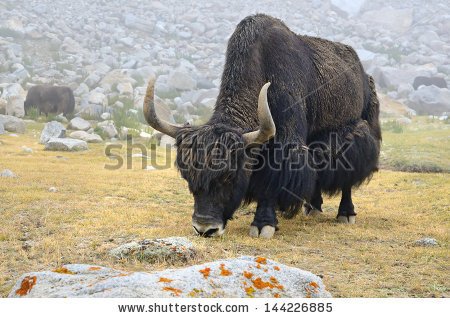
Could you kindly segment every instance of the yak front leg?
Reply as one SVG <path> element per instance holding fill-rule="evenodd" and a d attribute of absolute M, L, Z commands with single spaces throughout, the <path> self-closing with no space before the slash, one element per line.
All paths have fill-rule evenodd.
<path fill-rule="evenodd" d="M 250 236 L 252 237 L 271 238 L 275 233 L 278 221 L 276 217 L 276 211 L 275 213 L 274 203 L 268 200 L 260 200 L 258 204 L 254 219 L 250 227 Z"/>

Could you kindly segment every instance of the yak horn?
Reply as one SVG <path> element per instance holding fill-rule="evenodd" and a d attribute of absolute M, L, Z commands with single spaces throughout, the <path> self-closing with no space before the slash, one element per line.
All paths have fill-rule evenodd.
<path fill-rule="evenodd" d="M 155 79 L 151 79 L 148 84 L 144 101 L 143 110 L 144 116 L 147 122 L 150 126 L 156 130 L 173 138 L 175 138 L 178 131 L 182 126 L 172 124 L 168 122 L 158 118 L 155 107 L 154 96 L 154 91 Z"/>
<path fill-rule="evenodd" d="M 259 128 L 258 130 L 246 133 L 243 135 L 246 145 L 253 144 L 261 144 L 265 142 L 274 136 L 276 132 L 276 128 L 272 117 L 268 103 L 267 91 L 271 83 L 267 82 L 261 89 L 259 94 L 258 103 L 258 110 Z"/>

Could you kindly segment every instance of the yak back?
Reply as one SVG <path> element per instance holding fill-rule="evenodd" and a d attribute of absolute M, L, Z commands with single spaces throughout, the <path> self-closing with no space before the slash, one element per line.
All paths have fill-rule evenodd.
<path fill-rule="evenodd" d="M 225 64 L 220 91 L 213 115 L 208 123 L 223 123 L 240 128 L 244 131 L 254 130 L 258 127 L 257 108 L 257 97 L 262 86 L 267 82 L 271 81 L 268 96 L 272 115 L 277 128 L 277 134 L 275 138 L 283 142 L 305 142 L 308 135 L 323 131 L 335 130 L 350 122 L 362 117 L 363 112 L 367 113 L 371 103 L 371 87 L 357 55 L 350 46 L 314 37 L 296 35 L 282 21 L 263 14 L 258 14 L 246 18 L 240 22 L 228 43 Z"/>

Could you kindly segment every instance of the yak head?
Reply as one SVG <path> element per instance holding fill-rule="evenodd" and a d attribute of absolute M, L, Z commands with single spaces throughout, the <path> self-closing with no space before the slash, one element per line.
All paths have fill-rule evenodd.
<path fill-rule="evenodd" d="M 245 195 L 251 170 L 246 169 L 246 149 L 251 146 L 262 144 L 275 135 L 275 127 L 267 101 L 267 91 L 270 83 L 265 84 L 260 91 L 258 102 L 258 109 L 259 129 L 249 132 L 245 132 L 240 128 L 231 126 L 221 123 L 209 123 L 195 127 L 171 124 L 157 117 L 154 102 L 154 80 L 151 80 L 148 85 L 143 108 L 144 115 L 149 125 L 155 129 L 176 139 L 177 153 L 176 164 L 183 178 L 188 182 L 189 188 L 194 198 L 194 210 L 192 218 L 192 226 L 197 234 L 203 236 L 219 236 L 223 234 L 228 220 L 232 218 L 234 212 L 240 205 Z"/>

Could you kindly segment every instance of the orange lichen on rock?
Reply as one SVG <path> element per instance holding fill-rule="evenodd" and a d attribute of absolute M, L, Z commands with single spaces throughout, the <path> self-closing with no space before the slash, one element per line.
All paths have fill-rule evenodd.
<path fill-rule="evenodd" d="M 245 288 L 245 293 L 246 291 L 247 296 L 252 297 L 255 291 L 255 289 L 254 288 L 250 286 L 250 287 Z"/>
<path fill-rule="evenodd" d="M 278 281 L 275 277 L 271 276 L 270 279 L 270 281 L 274 284 L 278 284 Z"/>
<path fill-rule="evenodd" d="M 72 275 L 75 274 L 75 273 L 71 271 L 64 267 L 59 267 L 61 268 L 58 268 L 52 271 L 54 272 L 62 274 L 68 274 Z"/>
<path fill-rule="evenodd" d="M 257 264 L 256 268 L 261 269 L 261 265 L 259 264 Z"/>
<path fill-rule="evenodd" d="M 94 271 L 101 270 L 101 267 L 89 267 L 88 270 L 90 271 Z"/>
<path fill-rule="evenodd" d="M 260 264 L 265 264 L 263 265 L 267 264 L 267 259 L 263 257 L 256 257 L 255 259 L 255 263 L 256 262 Z"/>
<path fill-rule="evenodd" d="M 253 273 L 245 271 L 244 270 L 243 275 L 244 277 L 248 279 L 251 279 L 253 277 Z"/>
<path fill-rule="evenodd" d="M 232 272 L 226 269 L 225 268 L 225 264 L 221 264 L 219 268 L 220 268 L 221 272 L 220 275 L 223 276 L 229 276 L 233 273 Z"/>
<path fill-rule="evenodd" d="M 273 298 L 280 298 L 280 295 L 277 293 L 276 292 L 273 296 L 275 297 Z"/>
<path fill-rule="evenodd" d="M 172 292 L 173 295 L 178 296 L 183 292 L 179 289 L 172 287 L 164 287 L 163 290 L 166 291 Z"/>
<path fill-rule="evenodd" d="M 316 289 L 320 287 L 319 286 L 316 282 L 312 281 L 314 282 L 310 282 L 309 285 L 314 288 Z"/>
<path fill-rule="evenodd" d="M 169 283 L 173 281 L 173 280 L 168 278 L 160 277 L 158 282 Z"/>
<path fill-rule="evenodd" d="M 275 277 L 271 277 L 270 279 L 270 283 L 269 281 L 264 281 L 259 277 L 253 280 L 252 281 L 253 285 L 258 289 L 270 288 L 271 289 L 276 288 L 280 290 L 282 290 L 285 288 L 280 284 L 279 284 Z"/>
<path fill-rule="evenodd" d="M 15 292 L 15 293 L 20 296 L 24 296 L 28 294 L 36 283 L 37 279 L 37 277 L 35 276 L 27 276 L 22 280 L 20 288 Z"/>
<path fill-rule="evenodd" d="M 201 270 L 198 271 L 203 275 L 204 278 L 208 278 L 210 274 L 211 269 L 208 267 L 205 268 Z"/>
<path fill-rule="evenodd" d="M 274 266 L 273 269 L 277 271 L 280 271 L 280 268 L 278 266 Z"/>

